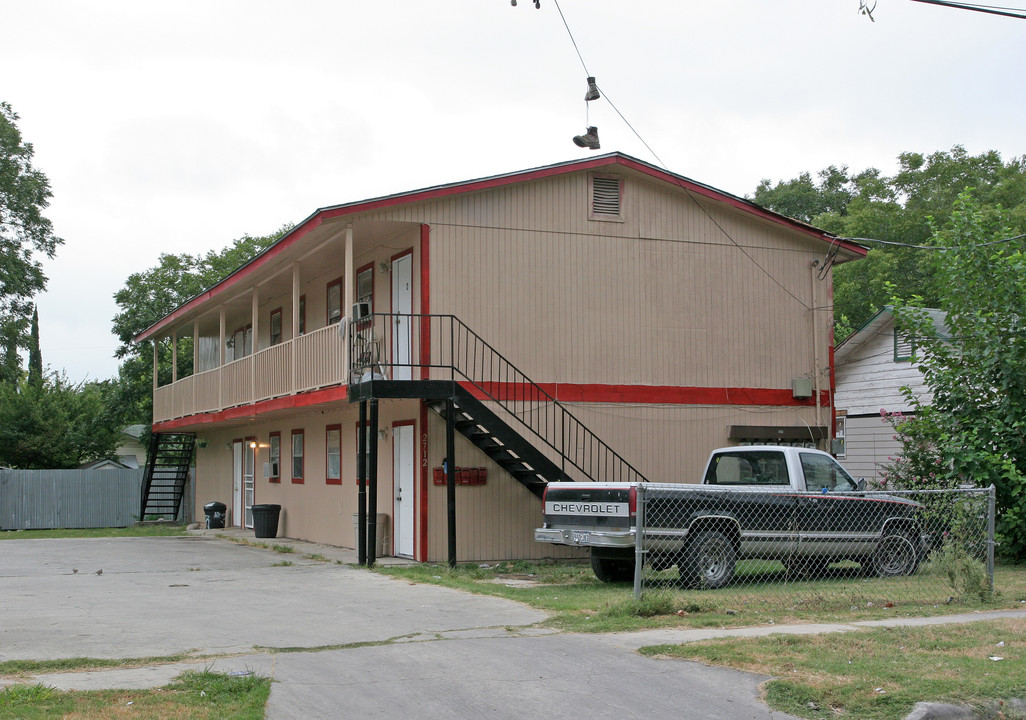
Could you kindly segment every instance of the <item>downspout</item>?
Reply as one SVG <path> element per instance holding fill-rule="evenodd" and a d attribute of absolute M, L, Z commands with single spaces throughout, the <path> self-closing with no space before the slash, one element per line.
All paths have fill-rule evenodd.
<path fill-rule="evenodd" d="M 814 391 L 816 407 L 815 414 L 815 424 L 819 427 L 823 427 L 822 416 L 822 394 L 820 360 L 820 347 L 818 311 L 817 282 L 818 269 L 821 261 L 817 259 L 812 262 L 810 270 L 811 288 L 811 309 L 813 344 L 814 380 Z"/>

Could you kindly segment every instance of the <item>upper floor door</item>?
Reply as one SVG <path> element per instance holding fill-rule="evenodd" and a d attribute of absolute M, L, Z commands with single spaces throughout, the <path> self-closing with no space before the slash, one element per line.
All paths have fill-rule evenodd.
<path fill-rule="evenodd" d="M 412 272 L 412 254 L 406 254 L 392 260 L 391 295 L 392 311 L 395 315 L 392 328 L 392 380 L 412 380 L 411 353 L 412 344 L 410 315 L 413 307 Z"/>

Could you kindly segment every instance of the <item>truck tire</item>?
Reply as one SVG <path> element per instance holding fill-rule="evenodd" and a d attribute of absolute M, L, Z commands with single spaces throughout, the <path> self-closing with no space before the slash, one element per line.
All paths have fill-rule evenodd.
<path fill-rule="evenodd" d="M 896 531 L 883 536 L 876 550 L 870 560 L 870 569 L 873 574 L 879 577 L 896 577 L 912 575 L 917 571 L 920 555 L 912 536 L 906 531 Z"/>
<path fill-rule="evenodd" d="M 681 578 L 688 586 L 712 589 L 722 588 L 730 584 L 734 575 L 736 558 L 736 550 L 729 537 L 717 530 L 705 530 L 697 534 L 689 544 L 683 560 L 678 566 Z"/>
<path fill-rule="evenodd" d="M 592 554 L 591 559 L 591 565 L 594 573 L 599 580 L 605 583 L 634 582 L 635 563 L 633 560 L 621 559 L 599 558 Z"/>

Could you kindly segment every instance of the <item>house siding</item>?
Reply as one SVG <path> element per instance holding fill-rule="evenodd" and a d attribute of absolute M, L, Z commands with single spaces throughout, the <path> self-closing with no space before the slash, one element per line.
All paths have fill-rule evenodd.
<path fill-rule="evenodd" d="M 391 311 L 391 279 L 386 263 L 410 250 L 413 260 L 413 311 L 455 315 L 533 380 L 576 397 L 567 402 L 576 417 L 652 481 L 697 482 L 710 449 L 728 444 L 730 426 L 828 426 L 830 313 L 831 275 L 819 273 L 826 246 L 808 234 L 674 187 L 622 168 L 613 173 L 623 178 L 623 222 L 589 220 L 589 174 L 582 171 L 331 218 L 314 227 L 281 262 L 264 264 L 229 294 L 197 310 L 202 336 L 218 335 L 221 311 L 228 331 L 251 322 L 254 287 L 257 294 L 256 348 L 268 346 L 270 311 L 282 307 L 283 340 L 295 339 L 292 314 L 292 272 L 301 265 L 299 294 L 306 295 L 306 334 L 326 326 L 326 285 L 345 274 L 345 227 L 352 223 L 354 268 L 374 266 L 374 312 Z M 196 424 L 206 444 L 198 453 L 197 517 L 206 503 L 217 499 L 232 508 L 232 439 L 253 436 L 264 444 L 272 430 L 287 438 L 296 427 L 306 432 L 305 484 L 289 483 L 284 439 L 281 484 L 261 477 L 268 449 L 257 449 L 255 502 L 282 504 L 279 534 L 345 546 L 355 545 L 351 515 L 357 511 L 355 408 L 337 394 L 307 405 L 299 389 L 267 389 L 256 379 L 264 397 L 293 394 L 296 404 L 267 404 L 248 414 L 242 395 L 234 396 L 231 411 Z M 533 530 L 542 518 L 540 501 L 462 437 L 457 436 L 456 465 L 487 468 L 487 484 L 457 487 L 457 558 L 472 561 L 575 555 L 575 551 L 533 542 Z M 446 487 L 433 484 L 431 470 L 443 464 L 445 423 L 414 400 L 380 402 L 380 427 L 413 420 L 417 433 L 415 549 L 419 560 L 444 560 L 447 555 Z M 325 426 L 342 426 L 342 485 L 326 485 L 324 462 Z M 392 517 L 392 449 L 389 438 L 379 444 L 379 510 Z M 810 402 L 791 399 L 794 378 L 814 378 L 823 393 Z M 618 402 L 596 401 L 599 390 L 625 399 Z M 164 411 L 166 388 L 158 388 L 154 403 Z M 424 287 L 423 267 L 430 267 L 430 289 Z M 182 403 L 173 418 L 188 415 Z M 335 384 L 344 380 L 344 359 Z M 422 245 L 421 227 L 430 228 Z"/>

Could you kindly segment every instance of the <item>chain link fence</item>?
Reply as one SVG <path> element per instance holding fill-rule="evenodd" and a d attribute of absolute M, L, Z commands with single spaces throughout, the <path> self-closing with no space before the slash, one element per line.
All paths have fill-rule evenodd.
<path fill-rule="evenodd" d="M 716 489 L 645 484 L 638 486 L 635 597 L 656 589 L 693 595 L 696 603 L 712 599 L 717 606 L 740 610 L 883 606 L 972 602 L 988 599 L 994 592 L 994 543 L 995 493 L 993 487 L 944 490 L 803 493 L 773 488 Z"/>

